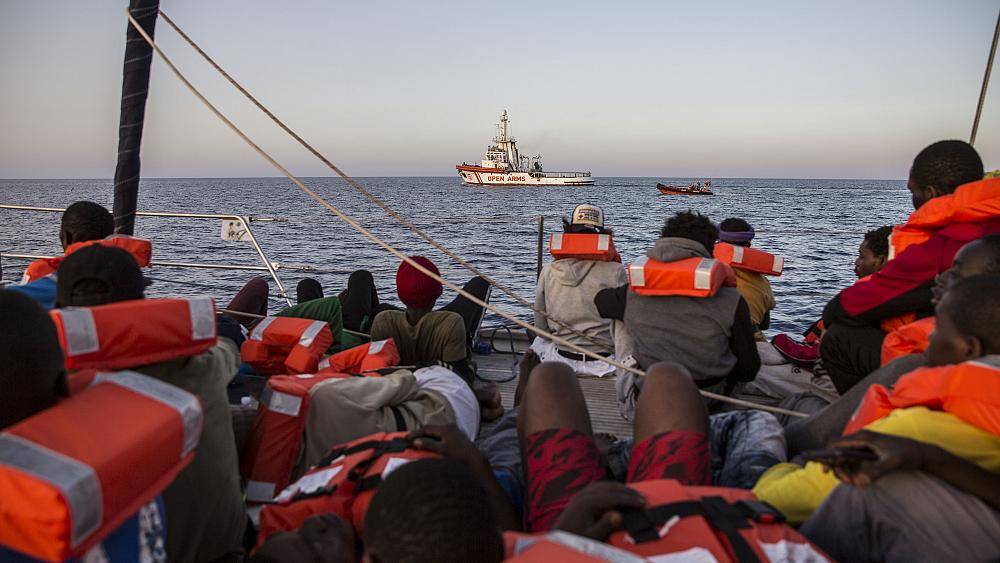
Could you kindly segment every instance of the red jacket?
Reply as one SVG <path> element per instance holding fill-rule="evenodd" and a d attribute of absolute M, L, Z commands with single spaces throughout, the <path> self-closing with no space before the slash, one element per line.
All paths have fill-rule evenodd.
<path fill-rule="evenodd" d="M 951 267 L 952 260 L 959 249 L 967 243 L 987 235 L 1000 233 L 1000 179 L 990 178 L 961 186 L 952 194 L 935 198 L 910 215 L 906 224 L 894 229 L 891 241 L 896 255 L 866 281 L 859 282 L 843 290 L 827 304 L 822 319 L 827 328 L 835 324 L 874 325 L 885 319 L 909 313 L 922 317 L 932 314 L 931 289 L 935 276 Z"/>

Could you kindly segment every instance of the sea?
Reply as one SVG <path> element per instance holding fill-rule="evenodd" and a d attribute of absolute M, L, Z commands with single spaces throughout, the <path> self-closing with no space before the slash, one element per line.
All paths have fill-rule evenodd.
<path fill-rule="evenodd" d="M 785 258 L 784 274 L 771 280 L 777 303 L 769 333 L 801 332 L 821 314 L 823 306 L 840 289 L 854 282 L 853 262 L 865 231 L 904 222 L 912 208 L 905 181 L 840 179 L 713 179 L 714 196 L 660 195 L 656 182 L 686 185 L 701 178 L 606 177 L 587 187 L 464 187 L 456 177 L 359 177 L 359 182 L 452 251 L 530 301 L 534 300 L 540 218 L 543 222 L 546 260 L 548 233 L 561 231 L 561 222 L 578 203 L 601 205 L 625 263 L 638 259 L 657 238 L 666 218 L 679 211 L 695 210 L 718 222 L 729 217 L 742 217 L 756 228 L 755 246 Z M 241 215 L 277 221 L 253 220 L 250 228 L 294 303 L 295 285 L 305 277 L 318 278 L 329 296 L 342 290 L 351 271 L 364 268 L 373 272 L 382 301 L 395 302 L 394 275 L 399 261 L 312 200 L 285 178 L 181 178 L 141 180 L 138 208 L 143 211 Z M 205 264 L 261 266 L 252 243 L 223 240 L 221 219 L 138 217 L 135 235 L 153 240 L 154 260 Z M 386 241 L 411 255 L 427 255 L 440 269 L 445 278 L 460 285 L 472 275 L 384 213 L 338 178 L 302 178 L 305 184 Z M 110 179 L 0 180 L 0 203 L 58 208 L 86 199 L 111 207 L 113 195 Z M 249 278 L 263 273 L 247 270 L 159 267 L 149 270 L 149 296 L 211 295 L 224 305 Z M 59 214 L 0 209 L 0 253 L 53 255 L 60 251 L 58 236 Z M 493 290 L 491 303 L 528 321 L 532 313 L 498 290 Z M 2 280 L 17 282 L 27 262 L 23 260 L 2 256 Z M 271 311 L 286 305 L 275 282 L 271 279 Z M 490 314 L 483 326 L 503 324 L 505 319 Z M 455 295 L 447 289 L 441 303 Z"/>

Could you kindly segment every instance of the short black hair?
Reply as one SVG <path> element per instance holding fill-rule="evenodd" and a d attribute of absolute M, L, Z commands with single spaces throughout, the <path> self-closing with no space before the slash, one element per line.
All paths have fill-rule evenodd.
<path fill-rule="evenodd" d="M 55 404 L 58 396 L 66 394 L 65 387 L 64 357 L 59 342 L 55 326 L 47 312 L 33 299 L 19 292 L 8 290 L 0 290 L 0 346 L 0 429 L 15 423 Z"/>
<path fill-rule="evenodd" d="M 893 226 L 883 226 L 876 229 L 866 232 L 863 240 L 867 245 L 869 250 L 876 256 L 888 258 L 889 250 L 889 237 L 893 230 Z"/>
<path fill-rule="evenodd" d="M 991 273 L 971 276 L 960 280 L 950 287 L 942 300 L 943 311 L 950 319 L 961 334 L 977 338 L 983 344 L 984 354 L 1000 354 L 1000 330 L 996 330 L 1000 323 L 1000 274 Z"/>
<path fill-rule="evenodd" d="M 61 223 L 61 229 L 69 234 L 73 243 L 105 238 L 113 233 L 114 229 L 113 217 L 107 209 L 96 203 L 89 201 L 79 201 L 69 206 L 63 213 Z"/>
<path fill-rule="evenodd" d="M 980 238 L 968 244 L 975 244 L 978 249 L 977 253 L 985 261 L 986 273 L 996 273 L 1000 274 L 1000 234 L 992 234 Z"/>
<path fill-rule="evenodd" d="M 751 230 L 751 225 L 746 220 L 739 218 L 728 218 L 719 223 L 719 231 L 742 232 Z"/>
<path fill-rule="evenodd" d="M 64 258 L 57 269 L 56 306 L 60 308 L 73 306 L 80 307 L 87 307 L 143 298 L 146 281 L 134 257 L 128 252 L 120 248 L 94 244 L 73 252 Z"/>
<path fill-rule="evenodd" d="M 380 562 L 432 562 L 501 561 L 503 557 L 503 542 L 484 488 L 466 467 L 457 461 L 444 459 L 421 459 L 407 464 L 392 472 L 380 485 L 370 504 L 364 520 L 364 543 L 366 551 L 373 560 Z"/>
<path fill-rule="evenodd" d="M 934 186 L 944 194 L 952 193 L 961 185 L 981 180 L 984 175 L 984 166 L 979 154 L 969 143 L 959 140 L 944 140 L 932 144 L 922 150 L 914 159 L 910 172 L 910 179 L 920 187 Z"/>
<path fill-rule="evenodd" d="M 661 233 L 661 237 L 675 237 L 688 239 L 701 243 L 711 255 L 719 235 L 719 230 L 708 217 L 697 212 L 690 211 L 680 212 L 667 219 Z"/>

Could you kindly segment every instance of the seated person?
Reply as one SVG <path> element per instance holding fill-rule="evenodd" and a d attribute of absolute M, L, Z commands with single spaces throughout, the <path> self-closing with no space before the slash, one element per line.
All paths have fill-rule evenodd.
<path fill-rule="evenodd" d="M 748 305 L 735 287 L 722 287 L 711 297 L 665 296 L 642 296 L 625 285 L 613 290 L 604 290 L 598 293 L 595 302 L 602 316 L 623 321 L 634 343 L 634 356 L 640 366 L 647 367 L 661 361 L 672 361 L 684 366 L 701 388 L 722 392 L 739 382 L 753 380 L 760 366 Z M 681 212 L 668 219 L 657 242 L 646 253 L 648 258 L 662 262 L 671 262 L 692 258 L 711 258 L 718 230 L 706 216 L 692 212 Z"/>
<path fill-rule="evenodd" d="M 839 456 L 821 461 L 835 472 L 844 484 L 837 487 L 801 529 L 802 533 L 838 561 L 983 561 L 994 560 L 1000 552 L 1000 473 L 989 471 L 939 447 L 914 440 L 872 432 L 863 431 L 834 443 L 832 447 L 873 452 L 877 457 L 873 460 L 857 460 Z"/>
<path fill-rule="evenodd" d="M 928 367 L 916 370 L 900 378 L 891 392 L 879 387 L 871 387 L 847 429 L 859 424 L 854 420 L 871 421 L 863 425 L 866 430 L 914 439 L 940 448 L 993 472 L 1000 470 L 1000 430 L 994 423 L 1000 419 L 995 391 L 1000 380 L 1000 334 L 996 329 L 1000 316 L 1000 274 L 986 274 L 968 278 L 952 286 L 936 308 L 937 325 L 927 352 Z M 754 489 L 759 498 L 770 503 L 783 512 L 790 521 L 796 523 L 805 521 L 839 483 L 833 475 L 825 473 L 819 463 L 809 462 L 803 468 L 793 464 L 782 464 L 774 467 L 761 477 Z M 977 370 L 973 377 L 947 379 L 955 374 L 968 373 L 960 370 Z M 923 388 L 924 382 L 941 380 L 940 384 L 930 389 Z M 921 398 L 917 403 L 909 403 L 915 397 Z M 993 427 L 983 419 L 994 421 Z"/>
<path fill-rule="evenodd" d="M 737 289 L 748 304 L 751 322 L 755 328 L 755 338 L 759 341 L 765 340 L 762 331 L 770 327 L 770 312 L 776 305 L 771 286 L 767 278 L 762 274 L 742 268 L 734 268 L 737 279 Z M 729 218 L 722 221 L 719 226 L 719 241 L 739 246 L 750 247 L 755 234 L 753 227 L 743 219 L 737 218 Z"/>
<path fill-rule="evenodd" d="M 181 388 L 197 396 L 202 404 L 204 421 L 200 441 L 195 451 L 195 458 L 163 493 L 169 524 L 167 532 L 167 553 L 170 561 L 204 561 L 242 554 L 244 533 L 247 517 L 240 486 L 236 447 L 226 389 L 238 368 L 239 352 L 233 340 L 222 336 L 214 347 L 200 355 L 175 359 L 155 364 L 128 368 Z M 120 249 L 94 245 L 75 252 L 61 262 L 58 272 L 57 306 L 62 307 L 86 307 L 144 298 L 145 281 L 137 264 L 130 254 Z M 220 334 L 226 332 L 220 324 Z"/>
<path fill-rule="evenodd" d="M 0 340 L 0 414 L 0 431 L 47 409 L 69 395 L 63 356 L 55 328 L 48 314 L 36 303 L 24 295 L 0 289 L 0 334 L 4 335 Z M 163 547 L 165 538 L 162 500 L 158 498 L 148 503 L 84 556 L 83 560 L 102 560 L 105 554 L 113 553 L 117 556 L 113 561 L 148 561 L 141 554 L 150 554 Z M 0 547 L 0 561 L 35 561 Z"/>
<path fill-rule="evenodd" d="M 613 289 L 627 283 L 625 271 L 619 260 L 605 261 L 589 260 L 571 257 L 554 259 L 542 268 L 536 285 L 535 306 L 541 313 L 536 312 L 533 325 L 603 357 L 613 356 L 616 346 L 612 336 L 612 320 L 601 317 L 594 302 L 595 294 L 604 289 Z M 575 351 L 560 349 L 556 344 L 537 336 L 531 346 L 543 361 L 560 361 L 568 364 L 578 373 L 601 376 L 614 372 L 613 366 L 587 357 Z M 565 233 L 577 234 L 581 233 L 612 235 L 611 231 L 605 228 L 603 211 L 598 207 L 590 205 L 579 205 L 574 209 L 571 223 L 564 220 L 563 229 Z M 560 322 L 550 324 L 549 317 Z"/>
<path fill-rule="evenodd" d="M 922 150 L 913 161 L 908 183 L 915 210 L 905 224 L 895 229 L 890 244 L 890 259 L 881 270 L 870 277 L 843 290 L 827 304 L 822 317 L 826 330 L 820 350 L 823 365 L 841 394 L 880 366 L 881 345 L 885 335 L 884 326 L 891 321 L 900 324 L 933 314 L 931 287 L 934 277 L 948 268 L 956 252 L 967 242 L 989 234 L 1000 233 L 1000 215 L 996 211 L 1000 202 L 1000 179 L 983 179 L 983 164 L 975 149 L 963 141 L 939 141 Z M 910 320 L 899 322 L 900 316 L 908 316 Z"/>
<path fill-rule="evenodd" d="M 111 213 L 101 205 L 88 201 L 79 201 L 69 206 L 63 213 L 61 220 L 59 235 L 60 242 L 64 252 L 70 246 L 76 243 L 102 239 L 111 235 L 114 230 L 114 223 Z M 22 279 L 22 283 L 28 283 L 55 272 L 63 256 L 53 258 L 37 260 L 31 263 L 26 270 Z"/>

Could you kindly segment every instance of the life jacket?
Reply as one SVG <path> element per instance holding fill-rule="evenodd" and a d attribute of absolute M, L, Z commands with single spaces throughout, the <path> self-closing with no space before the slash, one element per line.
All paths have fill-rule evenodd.
<path fill-rule="evenodd" d="M 1000 436 L 1000 368 L 975 361 L 970 361 L 955 365 L 922 368 L 909 373 L 898 380 L 891 390 L 881 385 L 872 385 L 866 393 L 860 405 L 844 429 L 844 435 L 852 434 L 868 425 L 889 415 L 893 410 L 919 406 L 950 413 L 974 427 Z"/>
<path fill-rule="evenodd" d="M 934 331 L 936 324 L 936 317 L 926 317 L 917 321 L 902 326 L 887 334 L 883 341 L 881 351 L 881 365 L 883 366 L 900 357 L 911 354 L 923 353 L 928 347 L 930 334 Z"/>
<path fill-rule="evenodd" d="M 135 372 L 99 373 L 90 387 L 48 409 L 0 432 L 0 545 L 41 560 L 61 560 L 82 555 L 164 490 L 192 459 L 202 429 L 202 411 L 198 398 L 186 391 Z"/>
<path fill-rule="evenodd" d="M 1000 178 L 983 178 L 985 179 L 960 186 L 952 194 L 936 197 L 926 202 L 910 215 L 906 223 L 894 228 L 889 240 L 889 261 L 910 246 L 928 241 L 935 231 L 954 223 L 977 223 L 1000 217 Z"/>
<path fill-rule="evenodd" d="M 694 257 L 672 262 L 661 262 L 644 256 L 630 265 L 627 270 L 630 286 L 636 294 L 650 296 L 677 296 L 708 297 L 713 295 L 723 286 L 736 286 L 735 274 L 729 266 L 716 259 Z"/>
<path fill-rule="evenodd" d="M 381 481 L 391 472 L 407 462 L 440 456 L 431 452 L 415 449 L 411 441 L 406 439 L 407 432 L 377 433 L 335 447 L 311 470 L 281 492 L 275 499 L 275 503 L 264 506 L 260 516 L 260 543 L 275 532 L 297 529 L 308 517 L 331 512 L 351 523 L 359 536 L 363 531 L 363 521 L 372 497 Z"/>
<path fill-rule="evenodd" d="M 549 244 L 550 253 L 555 260 L 570 258 L 575 258 L 583 260 L 602 261 L 621 261 L 621 258 L 615 247 L 610 234 L 587 233 L 554 233 L 550 235 Z"/>
<path fill-rule="evenodd" d="M 147 267 L 151 264 L 152 244 L 150 240 L 130 236 L 113 234 L 106 238 L 75 243 L 68 246 L 62 256 L 41 259 L 31 262 L 25 270 L 21 283 L 25 284 L 55 272 L 65 257 L 79 249 L 94 245 L 99 245 L 120 248 L 127 251 L 133 256 L 140 267 Z"/>
<path fill-rule="evenodd" d="M 393 366 L 399 365 L 400 357 L 398 350 L 393 338 L 367 343 L 342 351 L 321 360 L 318 365 L 318 374 L 339 373 L 360 374 Z"/>
<path fill-rule="evenodd" d="M 254 503 L 268 502 L 289 483 L 296 462 L 300 454 L 310 403 L 311 392 L 316 385 L 330 380 L 347 378 L 366 370 L 358 369 L 346 370 L 342 372 L 275 376 L 269 378 L 262 393 L 256 419 L 242 456 L 242 474 L 247 480 L 247 501 Z M 369 354 L 370 346 L 365 344 L 340 353 L 334 357 L 341 356 L 340 360 L 335 360 L 336 365 L 342 365 L 339 361 L 349 357 L 355 357 L 356 361 L 349 365 L 344 364 L 346 368 L 358 368 L 366 362 L 370 371 L 398 364 L 399 357 L 390 338 L 375 354 Z M 376 372 L 368 371 L 365 375 L 378 376 Z"/>
<path fill-rule="evenodd" d="M 71 307 L 49 311 L 55 323 L 60 344 L 64 352 L 68 369 L 93 369 L 110 370 L 136 367 L 199 354 L 214 346 L 217 341 L 214 299 L 206 297 L 193 298 L 172 298 L 131 300 L 90 307 Z"/>
<path fill-rule="evenodd" d="M 241 349 L 241 359 L 252 366 L 260 374 L 301 373 L 315 372 L 320 358 L 333 341 L 333 335 L 327 323 L 315 320 L 290 317 L 265 317 L 253 329 Z"/>
<path fill-rule="evenodd" d="M 771 276 L 780 276 L 782 272 L 784 263 L 783 258 L 752 247 L 745 247 L 722 242 L 717 242 L 714 249 L 714 258 L 732 267 Z"/>
<path fill-rule="evenodd" d="M 784 517 L 773 507 L 761 502 L 748 490 L 717 487 L 699 487 L 685 486 L 673 479 L 659 479 L 627 484 L 646 498 L 646 508 L 623 512 L 624 522 L 621 530 L 611 534 L 606 542 L 611 546 L 653 561 L 663 560 L 736 562 L 771 561 L 829 561 L 828 557 L 784 521 Z M 601 544 L 590 548 L 591 554 L 581 553 L 591 541 L 558 533 L 535 536 L 542 541 L 560 546 L 545 549 L 561 556 L 556 561 L 578 562 L 591 561 L 595 555 L 600 561 L 617 559 L 601 557 Z M 522 536 L 511 550 L 510 537 L 505 537 L 508 555 L 517 555 L 507 561 L 544 561 L 531 553 L 535 547 Z M 574 549 L 578 555 L 573 555 L 564 548 Z"/>

